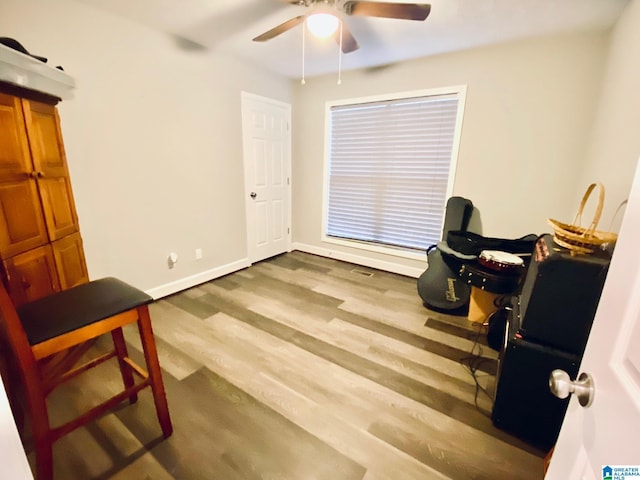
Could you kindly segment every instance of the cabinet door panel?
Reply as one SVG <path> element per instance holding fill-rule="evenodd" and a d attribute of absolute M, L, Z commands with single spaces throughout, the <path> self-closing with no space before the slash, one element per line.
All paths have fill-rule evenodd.
<path fill-rule="evenodd" d="M 44 297 L 60 289 L 53 253 L 50 244 L 18 255 L 4 261 L 5 270 L 8 278 L 10 295 L 16 306 Z"/>
<path fill-rule="evenodd" d="M 77 216 L 73 199 L 69 178 L 67 177 L 60 177 L 58 178 L 46 178 L 38 179 L 39 190 L 48 233 L 51 241 L 55 240 L 76 232 L 79 230 Z"/>
<path fill-rule="evenodd" d="M 58 113 L 53 101 L 50 105 L 45 98 L 41 102 L 24 98 L 12 91 L 6 91 L 0 88 L 0 269 L 15 305 L 19 305 L 88 281 L 88 277 L 68 170 Z"/>
<path fill-rule="evenodd" d="M 37 176 L 44 217 L 50 241 L 58 239 L 78 231 L 78 222 L 68 172 L 57 111 L 54 106 L 24 99 L 22 103 L 28 139 L 32 157 L 34 170 Z"/>
<path fill-rule="evenodd" d="M 45 244 L 48 240 L 35 181 L 28 180 L 19 182 L 0 183 L 0 257 L 6 258 Z"/>
<path fill-rule="evenodd" d="M 6 180 L 20 177 L 24 179 L 32 170 L 32 164 L 29 152 L 21 106 L 20 99 L 4 94 L 0 94 L 0 179 Z"/>
<path fill-rule="evenodd" d="M 68 236 L 52 243 L 53 252 L 58 274 L 61 290 L 65 290 L 75 286 L 89 281 L 83 250 L 82 240 L 80 234 L 76 233 Z"/>
<path fill-rule="evenodd" d="M 57 111 L 54 106 L 33 101 L 23 99 L 22 103 L 28 139 L 32 157 L 34 169 L 48 177 L 68 176 L 66 160 Z"/>

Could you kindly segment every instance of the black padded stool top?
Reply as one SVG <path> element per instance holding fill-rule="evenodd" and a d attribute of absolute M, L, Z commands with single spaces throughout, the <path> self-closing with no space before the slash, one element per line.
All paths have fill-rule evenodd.
<path fill-rule="evenodd" d="M 71 289 L 55 293 L 51 295 L 23 305 L 16 309 L 31 346 L 44 341 L 140 306 L 152 302 L 153 298 L 140 290 L 112 277 L 108 277 L 79 285 Z"/>

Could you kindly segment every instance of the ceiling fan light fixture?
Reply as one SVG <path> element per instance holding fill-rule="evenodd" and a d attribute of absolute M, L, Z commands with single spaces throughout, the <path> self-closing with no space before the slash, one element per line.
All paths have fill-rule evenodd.
<path fill-rule="evenodd" d="M 321 13 L 314 13 L 306 17 L 306 24 L 310 32 L 315 36 L 321 38 L 326 38 L 332 35 L 337 31 L 340 21 L 337 16 L 330 13 L 319 12 Z"/>

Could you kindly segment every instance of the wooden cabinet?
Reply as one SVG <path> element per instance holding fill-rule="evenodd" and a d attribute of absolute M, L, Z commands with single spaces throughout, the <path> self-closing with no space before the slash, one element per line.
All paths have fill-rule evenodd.
<path fill-rule="evenodd" d="M 9 258 L 3 261 L 8 286 L 14 303 L 18 305 L 40 298 L 60 289 L 60 285 L 57 274 L 51 245 L 45 245 Z"/>
<path fill-rule="evenodd" d="M 88 276 L 80 233 L 74 233 L 51 243 L 56 270 L 60 284 L 60 288 L 64 290 L 88 281 Z"/>
<path fill-rule="evenodd" d="M 55 101 L 40 101 L 13 94 L 3 93 L 0 85 L 0 258 L 2 262 L 2 279 L 16 305 L 89 281 L 61 133 Z"/>

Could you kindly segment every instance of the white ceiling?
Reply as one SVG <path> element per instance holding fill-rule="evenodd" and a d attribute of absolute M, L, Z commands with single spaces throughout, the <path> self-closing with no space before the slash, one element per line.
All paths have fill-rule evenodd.
<path fill-rule="evenodd" d="M 408 59 L 530 37 L 576 31 L 610 28 L 614 23 L 630 0 L 425 0 L 431 4 L 431 15 L 423 22 L 363 17 L 346 17 L 346 23 L 360 45 L 360 49 L 342 57 L 342 69 L 377 67 Z M 252 38 L 295 16 L 309 12 L 308 8 L 291 5 L 282 0 L 79 0 L 142 23 L 170 34 L 182 48 L 215 50 L 236 55 L 290 78 L 300 78 L 302 70 L 302 29 L 301 25 L 265 43 L 252 42 Z M 305 72 L 307 76 L 336 72 L 338 65 L 339 49 L 333 40 L 319 40 L 307 38 L 305 53 Z"/>

